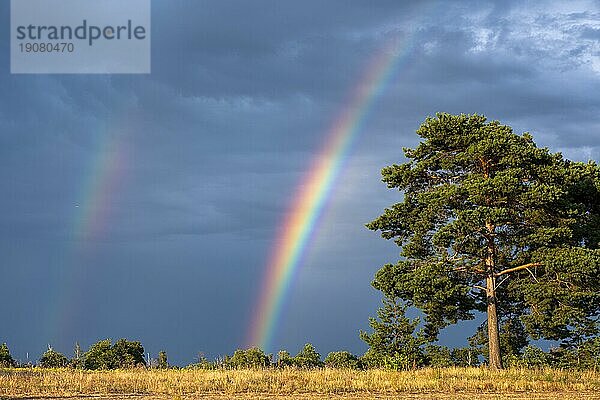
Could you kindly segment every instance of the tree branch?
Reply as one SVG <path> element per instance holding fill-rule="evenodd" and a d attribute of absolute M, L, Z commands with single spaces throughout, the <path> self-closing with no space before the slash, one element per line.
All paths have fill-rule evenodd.
<path fill-rule="evenodd" d="M 474 268 L 468 267 L 458 267 L 452 269 L 452 272 L 465 272 L 473 274 L 481 274 L 485 273 L 485 271 L 481 269 Z"/>
<path fill-rule="evenodd" d="M 495 274 L 493 274 L 497 277 L 506 274 L 534 267 L 542 266 L 544 264 L 540 263 L 531 263 L 527 264 L 512 268 L 501 271 Z"/>

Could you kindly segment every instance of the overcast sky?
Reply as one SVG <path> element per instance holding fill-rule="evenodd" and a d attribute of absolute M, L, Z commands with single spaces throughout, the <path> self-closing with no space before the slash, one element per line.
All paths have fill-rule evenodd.
<path fill-rule="evenodd" d="M 417 145 L 416 129 L 425 118 L 438 112 L 480 113 L 514 127 L 517 132 L 531 131 L 537 143 L 577 161 L 600 158 L 600 9 L 596 1 L 550 2 L 497 1 L 405 2 L 396 0 L 242 1 L 156 0 L 152 2 L 152 73 L 148 75 L 10 75 L 9 70 L 9 0 L 0 1 L 0 317 L 0 342 L 7 342 L 16 359 L 37 359 L 48 344 L 70 356 L 76 340 L 85 348 L 100 338 L 140 340 L 152 355 L 165 348 L 174 363 L 190 364 L 200 351 L 212 358 L 243 346 L 273 240 L 294 192 L 323 144 L 329 125 L 348 103 L 348 97 L 371 62 L 393 38 L 404 40 L 406 55 L 369 113 L 340 175 L 286 301 L 271 352 L 284 348 L 294 354 L 309 340 L 323 354 L 343 348 L 361 354 L 366 348 L 357 335 L 380 304 L 380 294 L 369 286 L 374 273 L 383 263 L 396 261 L 399 249 L 363 226 L 400 197 L 380 182 L 380 168 L 402 160 L 402 148 Z M 464 330 L 453 328 L 442 337 L 443 344 L 464 345 Z"/>

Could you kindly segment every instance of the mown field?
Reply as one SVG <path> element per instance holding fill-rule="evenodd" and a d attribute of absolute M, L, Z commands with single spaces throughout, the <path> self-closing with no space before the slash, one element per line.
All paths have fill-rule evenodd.
<path fill-rule="evenodd" d="M 579 372 L 575 371 L 510 369 L 502 371 L 491 371 L 484 368 L 463 368 L 429 369 L 401 372 L 374 370 L 363 371 L 326 369 L 322 370 L 213 370 L 145 370 L 87 371 L 67 369 L 4 369 L 0 370 L 0 397 L 7 398 L 127 398 L 144 398 L 259 399 L 291 398 L 296 399 L 376 399 L 395 398 L 418 399 L 519 399 L 523 398 L 542 399 L 600 399 L 600 372 Z"/>

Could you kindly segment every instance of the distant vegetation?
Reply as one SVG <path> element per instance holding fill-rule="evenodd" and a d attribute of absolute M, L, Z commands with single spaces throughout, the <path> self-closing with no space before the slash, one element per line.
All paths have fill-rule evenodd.
<path fill-rule="evenodd" d="M 113 345 L 109 339 L 92 344 L 86 353 L 81 353 L 77 344 L 72 359 L 51 348 L 41 354 L 38 361 L 29 364 L 14 361 L 6 344 L 0 345 L 0 368 L 22 367 L 65 368 L 84 370 L 147 369 L 190 369 L 213 370 L 270 369 L 342 369 L 365 370 L 374 369 L 397 370 L 411 370 L 432 367 L 436 368 L 457 367 L 478 367 L 486 365 L 481 349 L 476 347 L 450 348 L 438 345 L 413 343 L 406 347 L 402 352 L 389 355 L 382 355 L 371 348 L 359 357 L 347 351 L 330 352 L 324 359 L 312 344 L 308 343 L 294 356 L 282 349 L 275 355 L 266 353 L 260 348 L 238 349 L 233 354 L 209 360 L 201 355 L 197 362 L 184 367 L 169 365 L 166 351 L 160 351 L 157 358 L 148 360 L 144 359 L 144 348 L 139 341 L 118 340 Z M 519 353 L 505 357 L 504 362 L 507 367 L 530 368 L 555 368 L 575 370 L 600 370 L 600 336 L 588 340 L 575 347 L 555 347 L 547 351 L 529 344 Z"/>

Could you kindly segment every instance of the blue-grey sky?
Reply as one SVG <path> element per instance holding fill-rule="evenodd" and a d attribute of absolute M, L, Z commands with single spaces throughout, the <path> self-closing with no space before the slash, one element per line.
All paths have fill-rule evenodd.
<path fill-rule="evenodd" d="M 379 171 L 383 166 L 402 161 L 402 148 L 417 144 L 416 129 L 426 116 L 439 112 L 480 113 L 513 126 L 517 132 L 530 131 L 538 143 L 579 161 L 600 158 L 600 6 L 594 1 L 561 2 L 486 1 L 414 2 L 391 0 L 222 1 L 156 0 L 152 2 L 152 73 L 148 75 L 10 75 L 9 70 L 9 0 L 0 1 L 0 215 L 0 342 L 7 342 L 16 359 L 37 359 L 48 344 L 70 356 L 76 340 L 85 348 L 99 339 L 124 337 L 141 341 L 152 355 L 165 348 L 174 363 L 191 364 L 200 351 L 211 357 L 230 353 L 244 344 L 273 239 L 294 191 L 324 142 L 327 130 L 369 64 L 391 37 L 410 38 L 409 51 L 369 114 L 339 178 L 285 304 L 272 351 L 284 348 L 295 354 L 308 340 L 323 354 L 343 348 L 361 354 L 366 348 L 357 336 L 377 309 L 381 297 L 369 284 L 380 265 L 396 260 L 399 249 L 363 226 L 400 197 L 380 183 Z M 453 328 L 441 338 L 444 344 L 464 344 L 465 329 Z M 86 224 L 84 217 L 91 197 L 100 205 L 98 221 Z M 80 233 L 92 225 L 92 234 Z"/>

